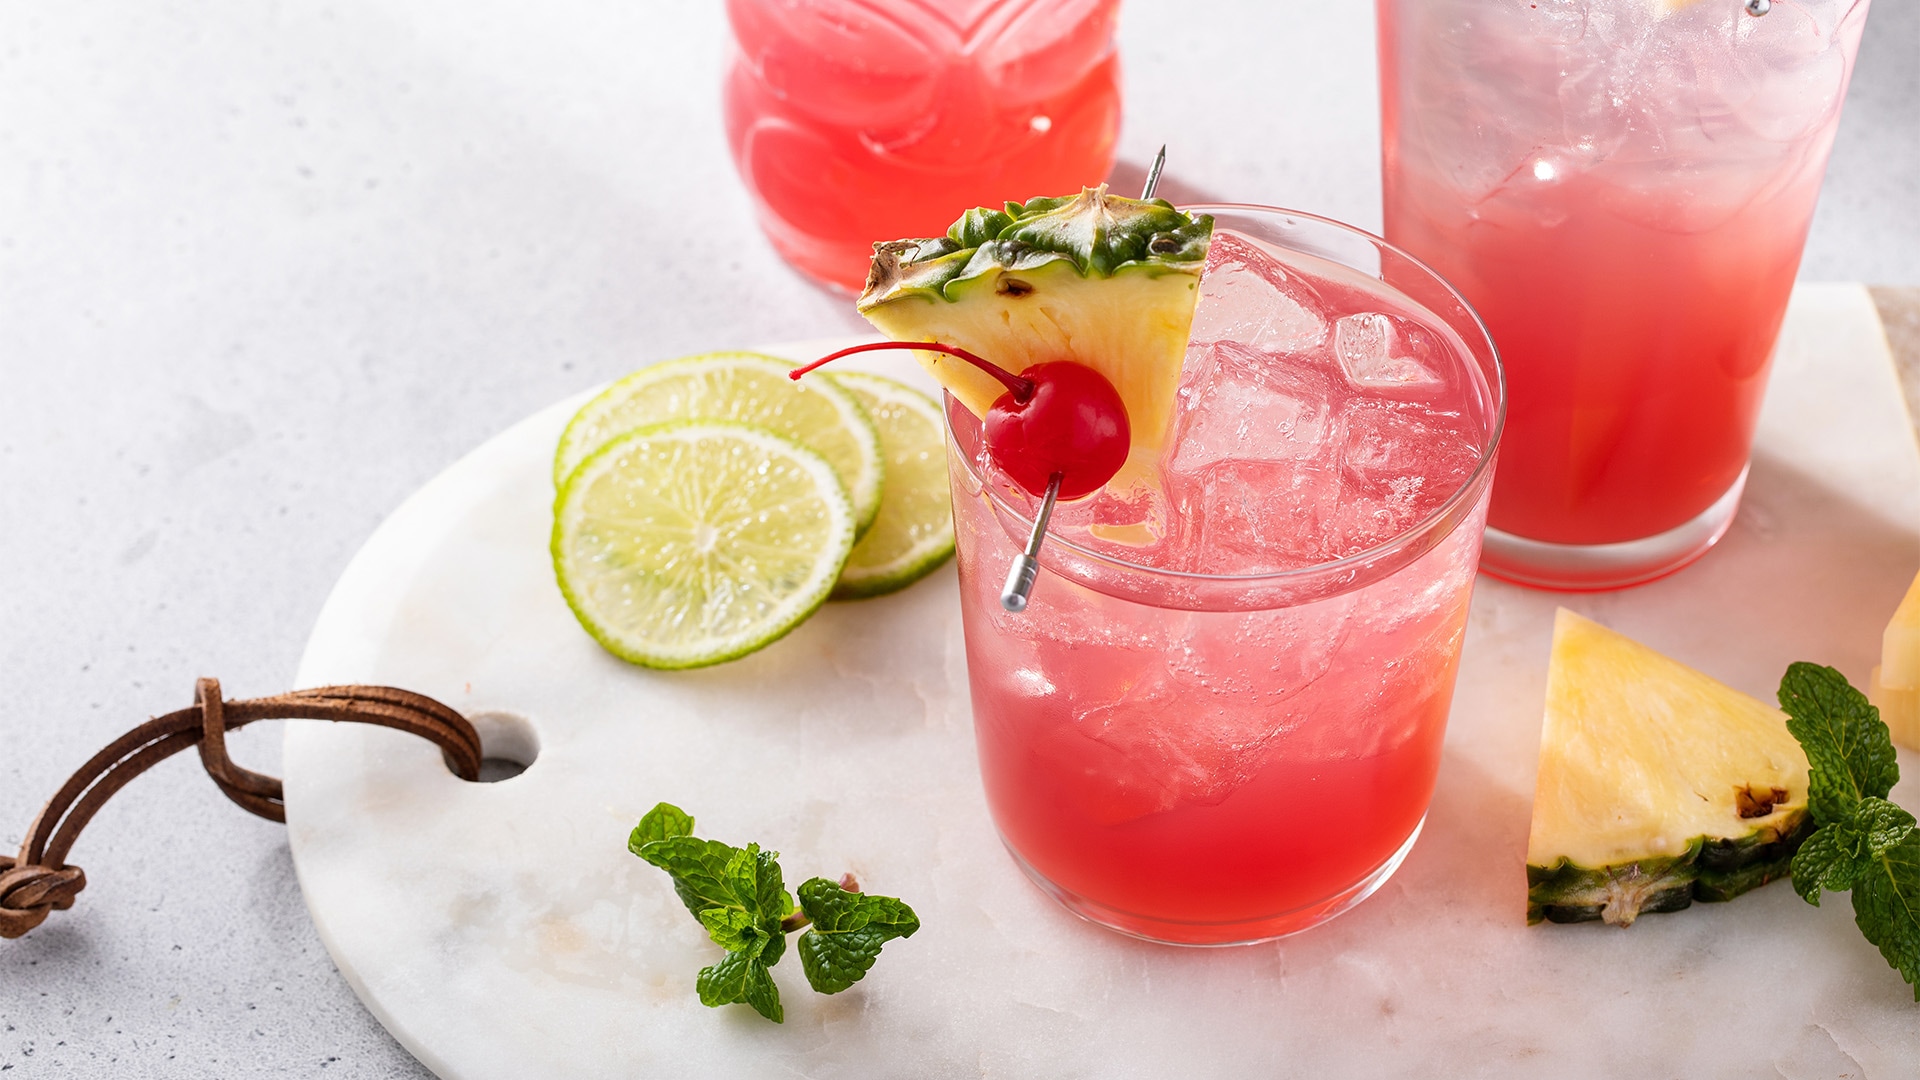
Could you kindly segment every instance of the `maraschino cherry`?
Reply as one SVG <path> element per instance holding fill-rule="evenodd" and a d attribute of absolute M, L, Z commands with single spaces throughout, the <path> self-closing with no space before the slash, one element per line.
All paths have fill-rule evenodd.
<path fill-rule="evenodd" d="M 930 342 L 882 342 L 844 348 L 789 373 L 795 379 L 835 359 L 856 353 L 899 349 L 935 351 L 965 360 L 999 380 L 1008 390 L 993 402 L 982 422 L 989 457 L 998 469 L 1032 495 L 1041 498 L 1058 475 L 1060 500 L 1077 499 L 1101 489 L 1123 466 L 1130 448 L 1130 427 L 1124 404 L 1112 384 L 1095 369 L 1068 359 L 1033 364 L 1017 376 L 959 347 Z"/>

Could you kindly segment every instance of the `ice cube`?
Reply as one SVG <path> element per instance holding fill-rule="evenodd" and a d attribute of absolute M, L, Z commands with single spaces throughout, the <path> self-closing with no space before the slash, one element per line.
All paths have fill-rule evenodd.
<path fill-rule="evenodd" d="M 1418 522 L 1458 490 L 1479 462 L 1479 447 L 1470 434 L 1470 422 L 1457 412 L 1430 409 L 1416 403 L 1355 400 L 1346 407 L 1344 419 L 1347 436 L 1343 459 L 1348 496 L 1337 522 L 1350 554 L 1384 541 Z"/>
<path fill-rule="evenodd" d="M 1337 445 L 1330 402 L 1334 387 L 1326 372 L 1303 363 L 1283 361 L 1254 351 L 1238 342 L 1224 341 L 1189 349 L 1189 372 L 1179 391 L 1179 410 L 1169 471 L 1191 473 L 1216 460 L 1257 456 L 1291 461 L 1329 459 Z"/>
<path fill-rule="evenodd" d="M 1317 751 L 1294 738 L 1321 712 L 1303 699 L 1328 673 L 1348 636 L 1354 600 L 1342 597 L 1287 611 L 1207 614 L 1194 620 L 1180 647 L 1165 652 L 1161 663 L 1144 667 L 1116 695 L 1078 702 L 1074 722 L 1080 734 L 1116 752 L 1118 760 L 1103 770 L 1102 810 L 1114 822 L 1183 806 L 1216 806 L 1256 776 L 1283 744 L 1290 755 L 1307 756 Z"/>
<path fill-rule="evenodd" d="M 1335 352 L 1349 380 L 1357 386 L 1374 389 L 1437 386 L 1440 380 L 1434 370 L 1417 357 L 1418 353 L 1433 356 L 1440 347 L 1432 332 L 1402 317 L 1370 312 L 1346 315 L 1335 323 Z"/>
<path fill-rule="evenodd" d="M 1189 340 L 1199 345 L 1231 339 L 1257 351 L 1283 354 L 1313 348 L 1325 340 L 1327 332 L 1323 304 L 1316 291 L 1252 241 L 1224 230 L 1213 237 Z"/>
<path fill-rule="evenodd" d="M 1830 28 L 1822 26 L 1815 13 L 1799 6 L 1783 4 L 1767 18 L 1740 20 L 1732 48 L 1719 42 L 1721 55 L 1707 61 L 1726 73 L 1733 86 L 1745 89 L 1736 112 L 1754 134 L 1770 142 L 1793 142 L 1806 138 L 1828 121 L 1840 107 L 1848 75 L 1845 52 Z"/>
<path fill-rule="evenodd" d="M 1225 459 L 1169 483 L 1178 517 L 1185 525 L 1179 542 L 1195 553 L 1196 571 L 1219 574 L 1248 574 L 1287 571 L 1338 557 L 1342 544 L 1335 525 L 1347 484 L 1338 468 L 1315 462 Z"/>

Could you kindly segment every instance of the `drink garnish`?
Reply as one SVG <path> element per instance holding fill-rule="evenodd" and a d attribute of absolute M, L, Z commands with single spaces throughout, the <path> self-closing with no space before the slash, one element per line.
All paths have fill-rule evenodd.
<path fill-rule="evenodd" d="M 1214 224 L 1211 216 L 1185 214 L 1166 201 L 1112 196 L 1103 185 L 1071 195 L 969 210 L 940 237 L 898 240 L 876 245 L 873 267 L 857 307 L 877 328 L 896 340 L 937 342 L 965 349 L 1012 373 L 1052 360 L 1072 360 L 1096 369 L 1115 389 L 1126 407 L 1136 466 L 1151 469 L 1171 431 L 1179 380 Z M 932 350 L 920 353 L 922 364 L 969 410 L 982 418 L 1006 387 L 988 371 L 946 362 Z"/>
<path fill-rule="evenodd" d="M 1723 901 L 1787 874 L 1793 853 L 1813 827 L 1807 813 L 1809 783 L 1806 758 L 1796 745 L 1785 714 L 1597 623 L 1562 608 L 1556 616 L 1527 864 L 1529 923 L 1598 921 L 1627 927 L 1641 914 L 1683 909 L 1696 900 Z"/>
<path fill-rule="evenodd" d="M 829 598 L 833 600 L 863 599 L 893 592 L 917 581 L 945 563 L 955 552 L 951 499 L 948 488 L 944 420 L 939 404 L 918 390 L 882 376 L 864 372 L 837 372 L 831 378 L 854 396 L 872 420 L 880 439 L 885 469 L 884 497 L 873 525 L 854 546 Z"/>
<path fill-rule="evenodd" d="M 797 387 L 783 377 L 790 364 L 778 358 L 749 352 L 719 352 L 689 356 L 650 365 L 616 381 L 580 408 L 563 432 L 555 454 L 554 485 L 557 491 L 588 456 L 617 438 L 645 426 L 685 419 L 733 421 L 758 426 L 816 451 L 835 468 L 853 504 L 859 532 L 864 535 L 877 514 L 882 500 L 884 471 L 879 438 L 869 417 L 852 396 L 835 384 L 819 381 Z"/>
<path fill-rule="evenodd" d="M 1920 576 L 1915 577 L 1883 633 L 1881 664 L 1872 669 L 1867 694 L 1891 732 L 1894 744 L 1920 750 Z"/>
<path fill-rule="evenodd" d="M 898 899 L 860 892 L 850 874 L 837 883 L 816 876 L 798 886 L 798 905 L 785 888 L 777 854 L 750 842 L 745 848 L 693 837 L 694 818 L 664 801 L 645 814 L 629 836 L 629 850 L 669 874 L 680 900 L 728 955 L 700 971 L 695 985 L 702 1003 L 710 1007 L 743 1002 L 774 1023 L 783 1022 L 783 1007 L 769 970 L 785 955 L 787 933 L 805 928 L 796 945 L 804 974 L 814 990 L 826 994 L 840 993 L 860 980 L 869 971 L 887 940 L 909 937 L 920 928 L 914 911 Z"/>
<path fill-rule="evenodd" d="M 1788 728 L 1804 749 L 1811 766 L 1810 813 L 1818 827 L 1791 861 L 1794 887 L 1807 902 L 1818 906 L 1822 891 L 1850 891 L 1857 924 L 1866 938 L 1915 990 L 1915 1000 L 1920 1002 L 1920 837 L 1913 814 L 1886 799 L 1900 774 L 1889 730 L 1870 701 L 1833 668 L 1802 662 L 1791 664 L 1778 689 L 1780 705 L 1789 714 Z"/>
<path fill-rule="evenodd" d="M 557 583 L 581 625 L 607 650 L 627 661 L 653 668 L 696 668 L 744 656 L 784 636 L 826 601 L 856 541 L 856 509 L 826 456 L 771 431 L 728 421 L 682 420 L 631 431 L 603 445 L 570 473 L 555 499 L 550 548 Z"/>
<path fill-rule="evenodd" d="M 1016 375 L 961 348 L 937 343 L 888 342 L 853 346 L 791 371 L 794 380 L 831 361 L 854 353 L 899 349 L 933 351 L 961 358 L 1001 382 L 1008 389 L 996 398 L 984 417 L 983 431 L 990 461 L 1005 475 L 1042 501 L 1025 548 L 1010 568 L 1000 599 L 1005 611 L 1023 613 L 1038 575 L 1040 547 L 1057 500 L 1079 498 L 1100 490 L 1126 463 L 1130 450 L 1129 423 L 1124 403 L 1110 382 L 1092 368 L 1071 360 L 1053 360 L 1032 365 Z"/>
<path fill-rule="evenodd" d="M 1000 471 L 1036 498 L 1046 492 L 1055 474 L 1061 476 L 1059 498 L 1071 501 L 1100 490 L 1125 462 L 1130 444 L 1130 424 L 1125 404 L 1111 383 L 1094 368 L 1072 360 L 1050 360 L 1027 367 L 1017 375 L 965 349 L 937 343 L 880 342 L 844 348 L 789 372 L 795 380 L 833 360 L 858 353 L 905 349 L 940 352 L 963 360 L 996 379 L 1005 389 L 985 412 L 983 427 L 989 456 Z"/>

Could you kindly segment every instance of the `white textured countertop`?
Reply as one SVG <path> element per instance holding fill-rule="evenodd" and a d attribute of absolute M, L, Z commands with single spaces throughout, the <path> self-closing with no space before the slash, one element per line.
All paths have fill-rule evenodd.
<path fill-rule="evenodd" d="M 238 697 L 284 689 L 326 592 L 357 547 L 406 494 L 495 431 L 544 404 L 659 356 L 859 329 L 848 309 L 787 272 L 759 238 L 725 155 L 716 91 L 724 37 L 717 4 L 562 2 L 0 5 L 0 845 L 12 847 L 42 799 L 87 755 L 144 717 L 188 704 L 195 675 L 218 675 Z M 105 810 L 73 854 L 92 882 L 75 907 L 20 941 L 0 942 L 0 1076 L 427 1076 L 358 1004 L 315 937 L 292 874 L 283 830 L 234 809 L 184 758 L 143 777 Z M 1371 4 L 1127 3 L 1122 35 L 1129 94 L 1121 157 L 1136 164 L 1163 140 L 1173 146 L 1170 195 L 1203 194 L 1297 206 L 1374 227 L 1379 221 Z M 1807 278 L 1920 283 L 1920 7 L 1885 0 L 1874 13 L 1804 268 Z M 279 732 L 265 724 L 234 739 L 242 762 L 274 771 Z"/>

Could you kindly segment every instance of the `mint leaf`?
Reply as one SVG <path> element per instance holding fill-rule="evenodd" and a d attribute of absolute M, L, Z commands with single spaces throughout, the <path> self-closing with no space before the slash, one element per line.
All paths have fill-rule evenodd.
<path fill-rule="evenodd" d="M 785 954 L 787 933 L 812 921 L 815 927 L 801 938 L 802 963 L 809 982 L 821 993 L 836 993 L 856 983 L 871 967 L 884 941 L 912 935 L 920 924 L 911 909 L 894 898 L 861 895 L 849 877 L 847 889 L 821 878 L 809 879 L 800 889 L 804 916 L 795 916 L 796 902 L 785 888 L 777 853 L 750 843 L 744 848 L 692 836 L 693 818 L 670 804 L 660 803 L 630 832 L 629 849 L 644 861 L 666 871 L 683 903 L 727 955 L 717 963 L 701 969 L 695 982 L 701 1001 L 710 1007 L 743 1002 L 776 1023 L 783 1022 L 783 1010 L 769 969 Z"/>
<path fill-rule="evenodd" d="M 690 836 L 677 836 L 645 844 L 635 854 L 671 875 L 676 891 L 691 913 L 697 917 L 707 907 L 737 907 L 745 910 L 750 902 L 757 902 L 750 872 L 744 874 L 750 887 L 744 898 L 738 890 L 744 871 L 743 863 L 750 864 L 753 858 L 741 849 L 716 841 L 703 840 Z"/>
<path fill-rule="evenodd" d="M 1782 680 L 1778 699 L 1789 715 L 1788 727 L 1804 749 L 1811 765 L 1809 808 L 1820 826 L 1803 844 L 1791 863 L 1795 889 L 1807 902 L 1818 905 L 1821 890 L 1850 890 L 1858 928 L 1915 990 L 1915 1000 L 1920 1002 L 1920 837 L 1914 815 L 1885 798 L 1900 775 L 1888 729 L 1873 706 L 1833 668 L 1795 662 Z"/>
<path fill-rule="evenodd" d="M 712 907 L 699 912 L 698 917 L 714 942 L 729 951 L 750 951 L 757 955 L 764 946 L 766 936 L 758 918 L 743 909 Z"/>
<path fill-rule="evenodd" d="M 1882 798 L 1868 797 L 1862 801 L 1851 824 L 1860 832 L 1868 854 L 1877 857 L 1902 844 L 1915 832 L 1916 821 L 1914 816 L 1903 808 Z"/>
<path fill-rule="evenodd" d="M 1852 887 L 1859 860 L 1850 843 L 1851 837 L 1842 838 L 1842 829 L 1836 825 L 1819 828 L 1809 836 L 1794 855 L 1791 862 L 1791 879 L 1796 892 L 1811 905 L 1818 906 L 1821 890 L 1846 891 Z"/>
<path fill-rule="evenodd" d="M 784 888 L 782 871 L 779 865 L 777 852 L 760 852 L 757 845 L 748 845 L 757 855 L 755 896 L 757 907 L 761 914 L 777 924 L 796 909 L 794 899 Z"/>
<path fill-rule="evenodd" d="M 1885 959 L 1915 988 L 1915 1000 L 1920 1003 L 1920 837 L 1909 831 L 1904 840 L 1874 856 L 1870 869 L 1853 884 L 1852 898 L 1857 924 L 1865 937 L 1878 948 Z"/>
<path fill-rule="evenodd" d="M 872 966 L 886 940 L 911 936 L 920 926 L 912 909 L 898 899 L 849 891 L 834 882 L 815 877 L 799 887 L 800 906 L 813 923 L 797 944 L 803 970 L 811 986 L 818 992 L 829 994 L 841 992 L 860 980 Z"/>
<path fill-rule="evenodd" d="M 670 803 L 661 802 L 645 815 L 630 834 L 629 843 L 630 851 L 637 855 L 646 843 L 692 834 L 694 819 Z"/>
<path fill-rule="evenodd" d="M 1809 808 L 1817 824 L 1826 825 L 1849 819 L 1862 798 L 1887 796 L 1900 775 L 1890 736 L 1876 708 L 1835 669 L 1799 661 L 1789 666 L 1778 691 L 1779 704 L 1789 715 L 1788 728 L 1804 748 L 1811 766 Z"/>
<path fill-rule="evenodd" d="M 783 1023 L 783 1012 L 777 988 L 772 980 L 768 964 L 749 952 L 730 952 L 721 962 L 701 969 L 696 984 L 701 1002 L 709 1007 L 738 1003 L 748 1004 L 764 1017 L 776 1023 Z"/>
<path fill-rule="evenodd" d="M 1905 842 L 1915 831 L 1915 817 L 1898 805 L 1877 797 L 1862 798 L 1851 818 L 1819 828 L 1802 846 L 1791 862 L 1796 892 L 1817 907 L 1819 890 L 1845 891 L 1853 887 L 1856 880 L 1871 872 L 1875 860 L 1891 849 Z"/>

